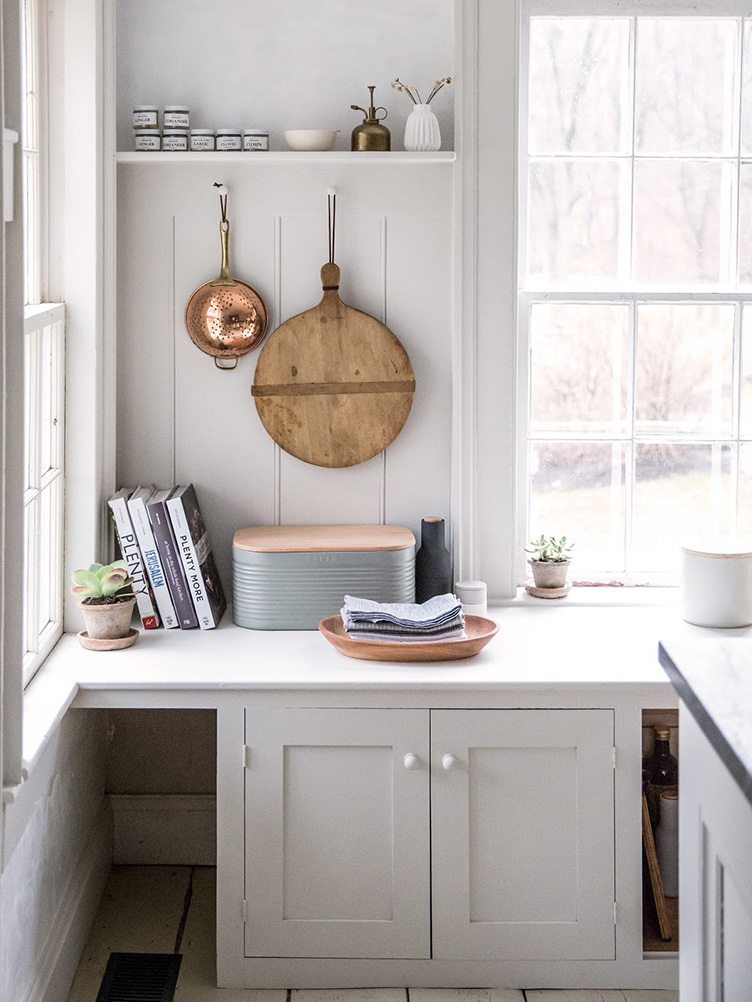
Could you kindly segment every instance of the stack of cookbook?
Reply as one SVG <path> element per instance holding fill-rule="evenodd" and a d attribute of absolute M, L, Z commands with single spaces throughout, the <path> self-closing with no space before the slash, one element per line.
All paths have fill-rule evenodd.
<path fill-rule="evenodd" d="M 156 629 L 162 623 L 165 628 L 211 629 L 217 626 L 226 608 L 226 601 L 194 486 L 190 485 L 158 490 L 155 486 L 122 487 L 108 502 L 112 515 L 122 557 L 127 563 L 144 629 Z"/>

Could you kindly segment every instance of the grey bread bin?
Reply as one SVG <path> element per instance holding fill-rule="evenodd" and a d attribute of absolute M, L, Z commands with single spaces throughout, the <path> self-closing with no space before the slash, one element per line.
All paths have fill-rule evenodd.
<path fill-rule="evenodd" d="M 233 542 L 233 619 L 239 627 L 261 630 L 297 630 L 316 629 L 321 618 L 339 613 L 346 593 L 383 602 L 413 602 L 415 591 L 415 538 L 409 529 L 396 526 L 331 525 L 327 526 L 263 526 L 237 530 Z"/>

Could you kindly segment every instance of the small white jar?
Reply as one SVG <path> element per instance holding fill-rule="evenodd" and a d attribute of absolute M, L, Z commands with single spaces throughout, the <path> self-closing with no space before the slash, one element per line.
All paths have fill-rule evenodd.
<path fill-rule="evenodd" d="M 186 152 L 188 149 L 188 131 L 181 129 L 164 129 L 162 137 L 162 150 L 173 152 Z"/>
<path fill-rule="evenodd" d="M 455 594 L 462 604 L 464 614 L 469 615 L 487 616 L 487 587 L 485 582 L 469 580 L 455 583 Z"/>
<path fill-rule="evenodd" d="M 247 152 L 265 151 L 269 151 L 269 135 L 268 131 L 259 129 L 246 129 L 243 133 L 243 150 Z"/>
<path fill-rule="evenodd" d="M 165 106 L 163 114 L 163 128 L 168 129 L 183 129 L 188 130 L 190 125 L 190 115 L 189 108 L 185 106 Z"/>
<path fill-rule="evenodd" d="M 133 107 L 133 126 L 134 130 L 143 129 L 154 129 L 158 128 L 158 106 L 142 105 Z"/>
<path fill-rule="evenodd" d="M 159 130 L 154 128 L 144 128 L 134 130 L 134 147 L 137 152 L 147 152 L 160 151 L 161 147 L 161 136 Z"/>
<path fill-rule="evenodd" d="M 688 622 L 695 625 L 714 628 L 734 628 L 752 625 L 752 540 L 733 537 L 723 537 L 682 547 L 681 602 L 682 616 Z"/>
<path fill-rule="evenodd" d="M 241 151 L 242 147 L 242 136 L 239 129 L 218 129 L 216 132 L 216 151 Z"/>
<path fill-rule="evenodd" d="M 192 129 L 190 132 L 190 148 L 192 152 L 203 151 L 215 151 L 215 137 L 214 130 L 208 129 Z"/>

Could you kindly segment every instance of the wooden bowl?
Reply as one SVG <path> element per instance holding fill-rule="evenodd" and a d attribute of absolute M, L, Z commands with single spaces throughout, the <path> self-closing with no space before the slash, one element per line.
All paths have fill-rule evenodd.
<path fill-rule="evenodd" d="M 479 653 L 498 632 L 498 626 L 494 621 L 484 617 L 469 615 L 465 617 L 465 638 L 460 638 L 423 642 L 398 642 L 386 640 L 354 639 L 346 633 L 341 617 L 337 615 L 324 618 L 319 624 L 319 630 L 325 638 L 344 655 L 361 660 L 399 662 L 435 662 L 459 660 L 472 657 Z"/>

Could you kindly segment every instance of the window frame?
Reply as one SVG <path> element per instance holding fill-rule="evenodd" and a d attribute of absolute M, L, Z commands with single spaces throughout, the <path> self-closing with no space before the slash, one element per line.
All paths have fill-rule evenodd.
<path fill-rule="evenodd" d="M 632 113 L 635 106 L 635 19 L 640 17 L 733 18 L 740 22 L 737 58 L 739 77 L 734 98 L 735 127 L 741 133 L 744 21 L 752 18 L 752 10 L 740 0 L 659 2 L 655 0 L 634 0 L 625 4 L 615 0 L 521 0 L 519 40 L 517 167 L 517 339 L 516 498 L 515 536 L 517 543 L 514 570 L 518 584 L 525 582 L 526 562 L 524 547 L 528 538 L 531 485 L 529 460 L 531 443 L 538 439 L 544 441 L 568 440 L 566 435 L 537 436 L 531 433 L 530 420 L 531 393 L 530 320 L 533 304 L 550 302 L 575 303 L 624 303 L 629 306 L 631 357 L 628 374 L 628 394 L 631 402 L 635 381 L 636 309 L 644 303 L 729 303 L 735 307 L 734 323 L 732 385 L 732 432 L 726 439 L 697 435 L 685 436 L 691 444 L 707 442 L 731 446 L 736 455 L 732 470 L 735 512 L 738 507 L 738 451 L 740 443 L 739 405 L 741 385 L 741 333 L 744 304 L 752 310 L 752 289 L 740 290 L 735 276 L 724 291 L 722 276 L 717 287 L 644 287 L 617 277 L 612 286 L 570 287 L 538 286 L 527 279 L 527 227 L 528 163 L 539 155 L 528 155 L 530 22 L 533 17 L 588 17 L 631 19 L 628 53 L 630 70 L 628 96 Z M 634 215 L 633 166 L 641 159 L 672 161 L 695 160 L 732 163 L 736 211 L 731 213 L 731 246 L 734 254 L 733 265 L 738 267 L 739 233 L 739 184 L 742 161 L 752 159 L 742 153 L 740 135 L 736 135 L 736 154 L 701 157 L 686 155 L 636 156 L 634 146 L 634 120 L 628 153 L 602 155 L 602 159 L 621 160 L 631 164 L 632 179 L 628 206 L 619 209 L 629 213 L 630 265 L 634 252 L 632 234 Z M 634 408 L 630 408 L 630 435 L 600 436 L 600 440 L 631 443 L 625 474 L 625 552 L 629 563 L 629 542 L 632 525 L 632 507 L 635 478 L 633 444 L 653 437 L 634 434 Z M 676 584 L 675 575 L 668 572 L 641 574 L 619 572 L 589 576 L 589 583 L 626 585 L 659 585 Z M 667 445 L 686 438 L 681 434 L 654 437 Z M 571 435 L 573 441 L 599 440 L 598 436 Z"/>
<path fill-rule="evenodd" d="M 21 7 L 22 45 L 21 73 L 22 107 L 21 153 L 22 169 L 19 180 L 24 210 L 24 322 L 25 390 L 24 395 L 25 455 L 23 591 L 24 605 L 23 684 L 26 688 L 63 633 L 64 594 L 65 466 L 65 305 L 43 301 L 48 298 L 51 235 L 49 205 L 50 172 L 49 166 L 48 7 L 47 0 L 23 0 Z M 48 609 L 46 622 L 40 622 L 41 610 Z M 48 469 L 42 469 L 43 458 L 48 458 Z M 43 436 L 47 437 L 47 450 L 42 449 Z M 44 548 L 39 543 L 45 536 L 48 543 Z"/>

